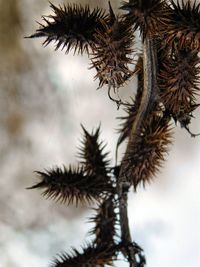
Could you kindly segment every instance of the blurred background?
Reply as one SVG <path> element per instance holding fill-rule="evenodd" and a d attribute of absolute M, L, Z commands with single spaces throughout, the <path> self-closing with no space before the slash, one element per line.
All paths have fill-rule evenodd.
<path fill-rule="evenodd" d="M 95 70 L 88 70 L 89 62 L 87 56 L 73 56 L 73 52 L 68 55 L 61 51 L 54 52 L 54 46 L 50 45 L 46 48 L 42 47 L 42 39 L 24 39 L 23 37 L 32 34 L 38 26 L 37 21 L 41 21 L 41 15 L 48 15 L 51 11 L 47 0 L 0 0 L 0 126 L 0 168 L 1 172 L 0 183 L 0 267 L 37 267 L 48 266 L 55 255 L 62 251 L 67 251 L 72 245 L 78 249 L 90 238 L 86 233 L 92 225 L 86 223 L 92 212 L 86 207 L 67 207 L 43 198 L 39 191 L 29 191 L 24 189 L 38 181 L 34 170 L 42 170 L 57 166 L 72 164 L 76 165 L 78 160 L 77 154 L 82 134 L 80 124 L 81 122 L 90 132 L 101 123 L 102 138 L 107 144 L 107 148 L 110 152 L 110 158 L 114 158 L 115 148 L 117 137 L 116 131 L 119 122 L 115 118 L 123 114 L 123 110 L 117 110 L 116 105 L 107 98 L 107 89 L 96 90 L 99 81 L 94 81 Z M 129 210 L 131 230 L 135 241 L 143 247 L 147 258 L 147 267 L 196 267 L 200 265 L 200 233 L 199 229 L 200 221 L 200 138 L 192 138 L 183 130 L 175 128 L 174 142 L 163 168 L 152 184 L 138 190 L 137 194 L 130 192 Z M 131 84 L 121 89 L 120 96 L 125 99 L 134 92 L 134 84 L 136 80 L 132 79 Z M 191 126 L 193 132 L 200 132 L 200 113 L 196 112 L 196 117 Z M 100 6 L 104 8 L 108 7 L 107 1 L 92 1 L 80 1 L 83 3 L 89 3 L 91 7 Z M 110 1 L 115 9 L 120 6 L 120 1 Z M 127 262 L 119 261 L 116 266 L 128 266 Z M 52 0 L 54 4 L 64 3 L 62 1 Z M 69 1 L 79 3 L 79 1 Z"/>

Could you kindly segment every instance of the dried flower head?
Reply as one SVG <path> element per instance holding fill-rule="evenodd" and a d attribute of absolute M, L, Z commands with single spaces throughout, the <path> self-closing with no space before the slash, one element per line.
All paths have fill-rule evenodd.
<path fill-rule="evenodd" d="M 53 15 L 43 16 L 45 24 L 40 24 L 41 28 L 37 30 L 35 34 L 28 37 L 30 38 L 41 37 L 45 37 L 46 39 L 43 44 L 46 46 L 53 41 L 56 43 L 56 50 L 61 47 L 68 53 L 70 49 L 74 48 L 74 52 L 83 53 L 84 51 L 88 51 L 89 46 L 95 41 L 94 34 L 98 31 L 103 29 L 102 23 L 106 23 L 107 19 L 107 16 L 103 10 L 99 8 L 96 8 L 91 11 L 88 5 L 84 7 L 80 5 L 76 4 L 70 4 L 57 7 L 51 3 L 50 5 L 54 13 Z"/>
<path fill-rule="evenodd" d="M 95 35 L 96 41 L 93 46 L 92 63 L 92 67 L 96 68 L 97 72 L 95 78 L 99 78 L 99 87 L 101 87 L 105 84 L 107 84 L 109 89 L 112 88 L 116 89 L 123 85 L 131 76 L 133 74 L 128 65 L 133 63 L 132 55 L 133 49 L 133 41 L 134 37 L 130 25 L 123 19 L 115 17 L 110 6 L 110 14 L 112 14 L 112 19 L 110 19 L 110 23 L 104 23 L 102 30 L 98 30 Z"/>
<path fill-rule="evenodd" d="M 190 0 L 185 2 L 180 0 L 176 3 L 175 1 L 171 0 L 172 13 L 171 18 L 171 23 L 169 23 L 167 28 L 166 29 L 166 42 L 172 44 L 170 45 L 176 46 L 182 49 L 184 48 L 188 48 L 192 50 L 196 50 L 200 51 L 200 5 L 199 1 L 195 1 L 192 4 Z"/>
<path fill-rule="evenodd" d="M 126 160 L 125 175 L 127 175 L 127 179 L 129 179 L 133 185 L 136 191 L 138 184 L 143 183 L 144 186 L 147 181 L 148 183 L 157 172 L 161 166 L 165 158 L 165 156 L 168 151 L 168 147 L 172 140 L 172 136 L 171 127 L 169 123 L 169 118 L 164 116 L 163 117 L 154 115 L 150 115 L 144 123 L 140 133 L 134 140 L 134 142 L 129 142 Z"/>
<path fill-rule="evenodd" d="M 96 200 L 100 200 L 104 194 L 108 195 L 109 193 L 113 191 L 112 185 L 106 181 L 106 179 L 100 175 L 93 175 L 85 173 L 84 168 L 72 168 L 70 165 L 69 169 L 63 168 L 64 169 L 59 168 L 53 169 L 49 171 L 43 172 L 37 172 L 41 181 L 35 185 L 27 189 L 39 188 L 44 190 L 43 195 L 49 198 L 54 199 L 63 203 L 71 204 L 75 203 L 76 205 L 80 203 L 90 203 Z"/>
<path fill-rule="evenodd" d="M 161 33 L 167 25 L 169 21 L 170 9 L 165 2 L 166 1 L 160 0 L 131 0 L 127 2 L 123 2 L 121 9 L 129 11 L 127 12 L 129 13 L 125 15 L 126 19 L 131 23 L 132 23 L 134 31 L 138 29 L 139 29 L 141 34 L 142 34 L 143 40 L 148 36 L 149 37 L 156 35 L 159 35 L 160 31 Z"/>
<path fill-rule="evenodd" d="M 116 219 L 115 206 L 113 196 L 112 196 L 107 199 L 103 200 L 103 201 L 96 210 L 96 215 L 90 218 L 90 222 L 94 222 L 95 224 L 94 228 L 90 231 L 90 234 L 95 235 L 95 239 L 93 243 L 99 246 L 104 244 L 108 246 L 112 244 L 113 246 L 115 243 L 114 238 L 116 234 Z"/>
<path fill-rule="evenodd" d="M 160 67 L 159 79 L 158 80 L 161 93 L 160 94 L 161 100 L 163 103 L 167 112 L 173 117 L 175 121 L 179 121 L 182 126 L 187 126 L 190 122 L 191 116 L 192 118 L 192 113 L 196 108 L 198 106 L 196 102 L 197 102 L 196 97 L 199 92 L 199 60 L 198 53 L 187 49 L 183 49 L 177 50 L 175 49 L 170 56 L 166 57 L 163 61 Z"/>
<path fill-rule="evenodd" d="M 81 159 L 81 163 L 82 163 L 86 172 L 90 174 L 94 174 L 103 175 L 106 177 L 108 172 L 107 168 L 109 164 L 109 159 L 108 161 L 107 157 L 109 153 L 108 152 L 104 153 L 103 151 L 105 147 L 104 143 L 99 141 L 100 129 L 100 125 L 96 130 L 96 131 L 89 134 L 83 126 L 82 127 L 84 133 L 84 137 L 82 143 L 82 148 L 81 146 L 79 155 Z"/>
<path fill-rule="evenodd" d="M 113 259 L 115 256 L 116 247 L 111 247 L 105 246 L 103 245 L 99 247 L 94 247 L 93 245 L 89 245 L 85 248 L 83 248 L 83 252 L 81 254 L 78 250 L 74 249 L 71 253 L 71 255 L 66 253 L 59 255 L 54 261 L 51 267 L 103 267 L 106 265 L 112 265 Z"/>

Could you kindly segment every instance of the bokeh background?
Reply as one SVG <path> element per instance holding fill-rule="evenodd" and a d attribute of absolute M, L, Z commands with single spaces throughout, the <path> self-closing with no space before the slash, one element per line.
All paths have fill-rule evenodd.
<path fill-rule="evenodd" d="M 119 122 L 115 118 L 123 114 L 123 110 L 118 110 L 115 104 L 108 99 L 106 87 L 96 91 L 99 82 L 94 81 L 95 70 L 88 70 L 89 62 L 87 56 L 81 56 L 65 55 L 63 51 L 54 52 L 53 45 L 43 49 L 41 39 L 30 40 L 22 37 L 32 34 L 38 26 L 36 21 L 41 21 L 41 15 L 50 13 L 49 3 L 45 0 L 0 0 L 0 156 L 0 267 L 37 267 L 48 266 L 54 256 L 62 251 L 67 251 L 72 245 L 78 249 L 90 238 L 86 233 L 92 225 L 86 224 L 87 218 L 91 215 L 91 211 L 86 207 L 67 207 L 42 198 L 39 191 L 31 191 L 24 189 L 35 183 L 37 178 L 33 171 L 47 169 L 51 167 L 72 164 L 76 165 L 78 160 L 77 153 L 81 138 L 80 122 L 90 131 L 101 123 L 102 140 L 106 142 L 112 159 L 114 155 L 117 138 L 116 130 Z M 174 142 L 161 172 L 150 185 L 139 189 L 136 195 L 130 192 L 129 211 L 131 229 L 134 239 L 144 248 L 147 259 L 147 267 L 195 267 L 200 266 L 200 164 L 200 138 L 192 138 L 183 130 L 176 128 L 174 132 Z M 134 92 L 134 84 L 136 80 L 132 79 L 130 84 L 120 90 L 120 96 L 124 99 Z M 198 111 L 191 127 L 194 132 L 200 132 L 200 115 Z M 100 6 L 107 9 L 107 1 L 92 1 L 80 1 L 89 4 L 93 7 Z M 127 262 L 119 261 L 116 266 L 128 266 Z M 121 1 L 111 1 L 115 10 Z M 52 0 L 55 5 L 64 1 Z M 69 1 L 78 3 L 79 1 Z"/>

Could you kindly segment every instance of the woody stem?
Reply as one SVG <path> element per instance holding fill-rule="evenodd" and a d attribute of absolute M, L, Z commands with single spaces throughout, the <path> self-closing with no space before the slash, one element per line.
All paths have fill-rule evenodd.
<path fill-rule="evenodd" d="M 140 130 L 144 120 L 152 109 L 158 92 L 157 85 L 157 52 L 153 40 L 146 38 L 143 45 L 143 66 L 144 80 L 142 96 L 140 104 L 137 115 L 134 122 L 132 126 L 131 133 L 129 137 L 129 140 L 125 154 L 121 164 L 120 172 L 118 180 L 118 186 L 119 208 L 120 219 L 121 233 L 121 239 L 125 246 L 129 247 L 129 252 L 124 256 L 129 257 L 130 267 L 137 267 L 138 265 L 136 260 L 134 248 L 127 245 L 132 243 L 132 240 L 130 232 L 128 216 L 127 207 L 128 196 L 128 192 L 131 186 L 131 180 L 128 176 L 127 167 L 128 166 L 129 144 L 134 144 L 134 140 L 136 139 L 140 132 Z"/>

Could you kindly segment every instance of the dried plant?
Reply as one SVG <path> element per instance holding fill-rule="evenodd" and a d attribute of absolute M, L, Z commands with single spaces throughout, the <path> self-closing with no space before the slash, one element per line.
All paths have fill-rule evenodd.
<path fill-rule="evenodd" d="M 133 64 L 133 60 L 131 56 L 133 52 L 133 42 L 134 38 L 132 28 L 130 24 L 123 18 L 115 16 L 110 5 L 110 23 L 104 23 L 104 30 L 97 30 L 95 37 L 97 41 L 94 44 L 92 48 L 92 66 L 96 68 L 97 72 L 95 78 L 99 78 L 99 86 L 101 87 L 105 84 L 107 84 L 109 89 L 114 88 L 114 90 L 118 88 L 124 84 L 133 74 L 129 67 L 129 64 Z"/>
<path fill-rule="evenodd" d="M 131 0 L 122 3 L 120 7 L 122 14 L 115 14 L 109 1 L 108 11 L 97 8 L 92 10 L 87 6 L 69 4 L 57 7 L 50 3 L 54 14 L 43 17 L 43 23 L 37 31 L 28 38 L 45 37 L 44 45 L 55 42 L 55 49 L 63 48 L 67 53 L 72 49 L 80 54 L 87 53 L 91 61 L 91 67 L 97 69 L 95 79 L 99 79 L 99 87 L 107 86 L 110 98 L 110 90 L 116 91 L 130 81 L 132 76 L 138 76 L 137 90 L 136 95 L 124 103 L 116 99 L 118 106 L 125 105 L 126 116 L 119 118 L 121 122 L 119 131 L 120 135 L 117 144 L 117 148 L 127 139 L 127 147 L 121 162 L 112 167 L 108 158 L 108 152 L 104 152 L 105 146 L 100 140 L 100 126 L 90 134 L 82 125 L 83 139 L 79 152 L 80 164 L 76 167 L 59 167 L 42 172 L 37 172 L 40 181 L 29 189 L 38 188 L 43 190 L 43 195 L 68 204 L 74 203 L 78 205 L 82 203 L 90 204 L 94 202 L 98 206 L 94 209 L 96 213 L 90 220 L 95 224 L 90 232 L 94 237 L 93 242 L 85 246 L 82 253 L 75 249 L 69 254 L 65 253 L 57 257 L 52 263 L 52 267 L 80 266 L 85 267 L 101 267 L 114 264 L 120 251 L 131 267 L 144 267 L 146 262 L 142 249 L 132 240 L 129 227 L 127 211 L 128 199 L 127 194 L 132 187 L 136 192 L 140 184 L 145 185 L 151 181 L 159 171 L 165 160 L 165 156 L 172 141 L 173 129 L 178 123 L 194 136 L 190 131 L 189 127 L 194 111 L 199 105 L 196 98 L 199 92 L 200 13 L 200 5 L 196 1 L 192 4 L 188 1 L 139 0 Z M 140 34 L 142 49 L 138 54 L 134 41 L 137 30 Z M 139 54 L 137 61 L 133 57 Z"/>

